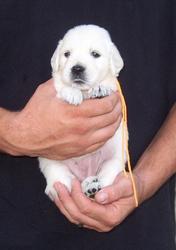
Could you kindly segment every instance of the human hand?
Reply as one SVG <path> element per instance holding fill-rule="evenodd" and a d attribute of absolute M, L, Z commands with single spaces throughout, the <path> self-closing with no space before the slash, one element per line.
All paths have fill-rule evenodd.
<path fill-rule="evenodd" d="M 24 109 L 19 112 L 6 112 L 4 126 L 3 140 L 6 142 L 2 149 L 13 155 L 18 155 L 39 156 L 51 159 L 62 160 L 68 158 L 82 155 L 94 151 L 105 143 L 109 138 L 113 136 L 120 123 L 121 117 L 121 104 L 119 95 L 116 93 L 102 99 L 88 100 L 84 101 L 81 105 L 77 106 L 71 105 L 57 98 L 52 79 L 38 87 L 34 94 L 24 108 Z"/>
<path fill-rule="evenodd" d="M 71 222 L 78 225 L 80 224 L 84 226 L 83 227 L 95 230 L 99 232 L 107 232 L 111 230 L 122 222 L 135 208 L 135 202 L 133 194 L 133 190 L 131 180 L 129 176 L 126 177 L 122 172 L 116 178 L 113 185 L 106 187 L 97 193 L 95 197 L 95 200 L 91 200 L 85 196 L 82 192 L 80 184 L 76 179 L 73 182 L 71 194 L 68 191 L 65 186 L 60 183 L 55 183 L 55 188 L 58 194 L 58 198 L 55 199 L 55 203 L 60 210 L 67 218 Z M 142 189 L 136 176 L 135 178 L 138 192 L 138 199 L 141 195 Z"/>
<path fill-rule="evenodd" d="M 58 192 L 59 198 L 54 201 L 63 214 L 72 222 L 76 224 L 80 223 L 89 228 L 103 232 L 110 231 L 115 226 L 121 223 L 135 208 L 135 201 L 133 195 L 131 180 L 128 176 L 128 178 L 122 173 L 116 177 L 114 184 L 99 191 L 95 197 L 95 201 L 90 200 L 81 192 L 81 188 L 79 182 L 74 183 L 72 192 L 70 195 L 64 186 L 56 184 L 55 187 Z M 176 150 L 176 143 L 174 131 L 176 131 L 176 106 L 174 105 L 163 125 L 154 138 L 151 143 L 146 149 L 138 161 L 134 169 L 133 174 L 136 185 L 139 204 L 148 199 L 157 192 L 160 187 L 175 173 L 176 159 L 175 148 Z M 105 201 L 100 201 L 100 197 L 104 192 L 107 196 Z"/>

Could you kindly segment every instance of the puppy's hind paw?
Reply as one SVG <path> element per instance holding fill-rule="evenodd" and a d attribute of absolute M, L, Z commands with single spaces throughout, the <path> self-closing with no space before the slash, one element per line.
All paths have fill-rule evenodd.
<path fill-rule="evenodd" d="M 82 182 L 81 187 L 82 185 L 82 190 L 86 196 L 90 198 L 94 198 L 95 194 L 100 190 L 101 190 L 101 187 L 97 176 L 90 176 L 88 177 Z"/>

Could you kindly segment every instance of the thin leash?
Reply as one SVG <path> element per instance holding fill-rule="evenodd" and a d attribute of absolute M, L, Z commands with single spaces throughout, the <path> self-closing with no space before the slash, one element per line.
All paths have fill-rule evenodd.
<path fill-rule="evenodd" d="M 121 98 L 122 106 L 122 161 L 124 164 L 124 172 L 125 176 L 128 176 L 127 172 L 125 168 L 125 164 L 124 153 L 125 152 L 127 156 L 127 166 L 129 174 L 131 179 L 133 190 L 136 207 L 138 207 L 139 204 L 138 199 L 136 184 L 134 178 L 131 165 L 130 156 L 128 145 L 128 140 L 127 123 L 127 108 L 124 96 L 122 92 L 122 90 L 119 81 L 117 81 L 117 87 Z"/>

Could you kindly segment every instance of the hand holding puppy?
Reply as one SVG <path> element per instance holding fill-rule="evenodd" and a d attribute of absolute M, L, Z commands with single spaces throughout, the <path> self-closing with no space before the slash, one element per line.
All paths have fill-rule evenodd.
<path fill-rule="evenodd" d="M 0 149 L 5 152 L 15 155 L 40 156 L 59 160 L 81 155 L 94 151 L 105 143 L 115 132 L 120 123 L 121 115 L 121 105 L 118 93 L 116 93 L 102 99 L 96 100 L 87 100 L 79 106 L 70 105 L 60 100 L 56 96 L 56 92 L 52 80 L 50 80 L 45 83 L 40 85 L 39 86 L 34 94 L 24 108 L 24 109 L 18 112 L 12 112 L 2 109 L 0 110 L 1 118 L 0 136 L 1 138 Z"/>
<path fill-rule="evenodd" d="M 60 210 L 67 218 L 71 222 L 78 225 L 82 225 L 83 227 L 95 230 L 99 232 L 107 232 L 111 230 L 118 225 L 134 210 L 136 206 L 134 201 L 133 190 L 130 178 L 128 178 L 122 173 L 116 177 L 113 185 L 106 187 L 96 194 L 95 201 L 89 199 L 82 193 L 80 185 L 77 180 L 74 180 L 71 195 L 68 191 L 65 186 L 60 183 L 56 183 L 55 187 L 58 193 L 59 199 L 58 196 L 55 200 L 56 205 Z M 135 177 L 138 188 L 139 196 L 141 196 L 141 185 L 139 185 L 139 180 Z"/>
<path fill-rule="evenodd" d="M 59 198 L 55 199 L 55 203 L 63 214 L 73 223 L 78 224 L 82 224 L 84 227 L 93 229 L 97 231 L 104 232 L 110 231 L 114 227 L 119 224 L 135 209 L 135 205 L 131 180 L 122 173 L 116 177 L 113 185 L 106 187 L 97 193 L 95 197 L 96 202 L 89 199 L 82 193 L 79 182 L 77 181 L 73 183 L 73 188 L 71 194 L 67 191 L 64 185 L 59 184 L 55 184 L 55 187 L 58 194 Z M 154 138 L 149 146 L 142 155 L 136 165 L 133 172 L 136 184 L 139 203 L 140 204 L 151 197 L 165 183 L 176 171 L 175 167 L 176 165 L 176 155 L 175 153 L 176 143 L 174 131 L 176 131 L 176 105 L 174 105 L 163 125 Z"/>

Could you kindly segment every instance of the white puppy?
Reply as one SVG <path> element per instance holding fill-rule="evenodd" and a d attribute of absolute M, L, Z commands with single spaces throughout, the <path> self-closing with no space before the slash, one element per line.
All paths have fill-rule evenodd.
<path fill-rule="evenodd" d="M 59 43 L 51 60 L 54 83 L 57 93 L 57 97 L 62 99 L 71 104 L 78 105 L 85 99 L 107 96 L 113 91 L 117 91 L 117 82 L 116 78 L 123 66 L 123 61 L 116 47 L 112 42 L 108 32 L 104 29 L 94 25 L 81 25 L 69 30 L 64 37 Z M 89 197 L 93 197 L 97 191 L 106 186 L 112 184 L 117 174 L 123 170 L 124 164 L 122 161 L 122 123 L 115 134 L 103 147 L 92 153 L 83 156 L 61 161 L 57 161 L 41 158 L 39 158 L 40 168 L 46 179 L 47 185 L 45 192 L 53 200 L 57 194 L 53 186 L 55 182 L 59 181 L 64 184 L 71 191 L 72 178 L 73 179 L 75 175 L 82 183 L 83 192 Z M 95 176 L 89 176 L 92 168 L 94 169 Z"/>

